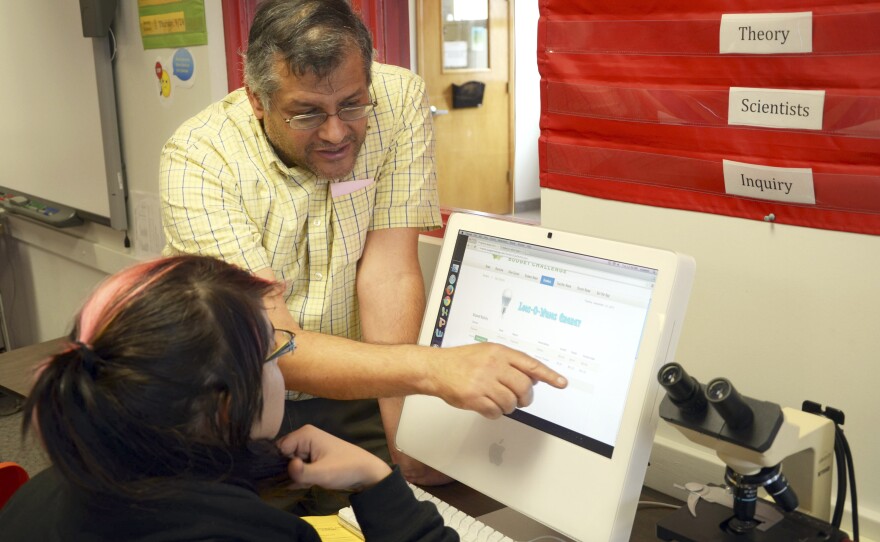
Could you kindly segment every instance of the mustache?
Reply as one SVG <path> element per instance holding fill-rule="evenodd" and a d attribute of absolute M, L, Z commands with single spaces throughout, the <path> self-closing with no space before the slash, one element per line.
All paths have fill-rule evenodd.
<path fill-rule="evenodd" d="M 353 144 L 357 142 L 357 139 L 355 135 L 350 135 L 345 137 L 340 143 L 332 145 L 322 145 L 316 144 L 311 146 L 311 150 L 316 151 L 336 151 L 349 144 Z"/>

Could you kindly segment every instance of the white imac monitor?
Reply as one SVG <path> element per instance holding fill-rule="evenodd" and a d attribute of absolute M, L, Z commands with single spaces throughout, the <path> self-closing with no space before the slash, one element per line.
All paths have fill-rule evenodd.
<path fill-rule="evenodd" d="M 485 341 L 496 342 L 526 352 L 568 377 L 569 387 L 560 391 L 545 384 L 536 386 L 533 404 L 494 421 L 428 396 L 410 396 L 405 401 L 396 441 L 398 449 L 533 519 L 575 540 L 604 542 L 629 540 L 657 423 L 658 369 L 673 358 L 695 270 L 691 257 L 667 251 L 468 214 L 453 214 L 448 223 L 420 334 L 419 343 L 443 348 Z"/>

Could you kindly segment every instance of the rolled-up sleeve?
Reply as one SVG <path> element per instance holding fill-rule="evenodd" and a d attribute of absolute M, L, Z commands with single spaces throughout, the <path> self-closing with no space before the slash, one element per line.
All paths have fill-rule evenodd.
<path fill-rule="evenodd" d="M 371 229 L 394 227 L 417 227 L 423 230 L 429 230 L 441 226 L 434 159 L 434 139 L 432 122 L 423 79 L 408 72 L 402 75 L 388 75 L 373 82 L 376 93 L 386 92 L 393 109 L 389 115 L 393 119 L 382 126 L 382 139 L 387 151 L 378 172 L 376 200 Z"/>

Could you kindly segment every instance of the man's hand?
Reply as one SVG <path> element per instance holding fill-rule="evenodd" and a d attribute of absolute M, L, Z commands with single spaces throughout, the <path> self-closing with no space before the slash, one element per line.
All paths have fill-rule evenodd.
<path fill-rule="evenodd" d="M 277 445 L 283 454 L 292 458 L 287 469 L 293 483 L 290 488 L 304 488 L 314 486 L 335 490 L 352 490 L 357 491 L 374 485 L 389 475 L 392 471 L 384 461 L 364 450 L 311 425 L 306 425 L 277 440 Z"/>
<path fill-rule="evenodd" d="M 511 413 L 515 408 L 528 406 L 533 401 L 533 385 L 543 382 L 560 389 L 567 386 L 567 379 L 537 360 L 521 352 L 493 343 L 481 343 L 471 345 L 441 349 L 431 349 L 429 376 L 432 388 L 428 393 L 439 397 L 451 405 L 459 408 L 473 410 L 490 419 L 495 419 L 506 413 Z"/>

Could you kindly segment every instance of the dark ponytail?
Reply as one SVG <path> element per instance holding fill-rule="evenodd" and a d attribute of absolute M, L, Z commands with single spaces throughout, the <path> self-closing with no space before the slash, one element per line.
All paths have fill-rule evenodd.
<path fill-rule="evenodd" d="M 268 442 L 252 442 L 249 433 L 262 412 L 262 373 L 264 361 L 274 337 L 263 307 L 263 298 L 277 286 L 216 259 L 194 256 L 180 256 L 134 266 L 106 280 L 91 296 L 77 317 L 68 349 L 44 363 L 25 406 L 24 432 L 35 425 L 53 464 L 66 479 L 89 492 L 139 499 L 157 498 L 173 490 L 180 480 L 218 480 L 249 484 L 266 475 L 285 473 L 287 460 Z"/>
<path fill-rule="evenodd" d="M 100 410 L 97 403 L 94 376 L 87 367 L 88 362 L 78 348 L 71 348 L 53 358 L 42 367 L 40 374 L 24 406 L 23 430 L 27 432 L 33 422 L 39 429 L 39 433 L 52 462 L 74 482 L 85 487 L 94 486 L 92 479 L 112 482 L 114 476 L 103 471 L 102 464 L 95 456 L 100 454 L 93 446 L 103 440 L 100 418 Z"/>

